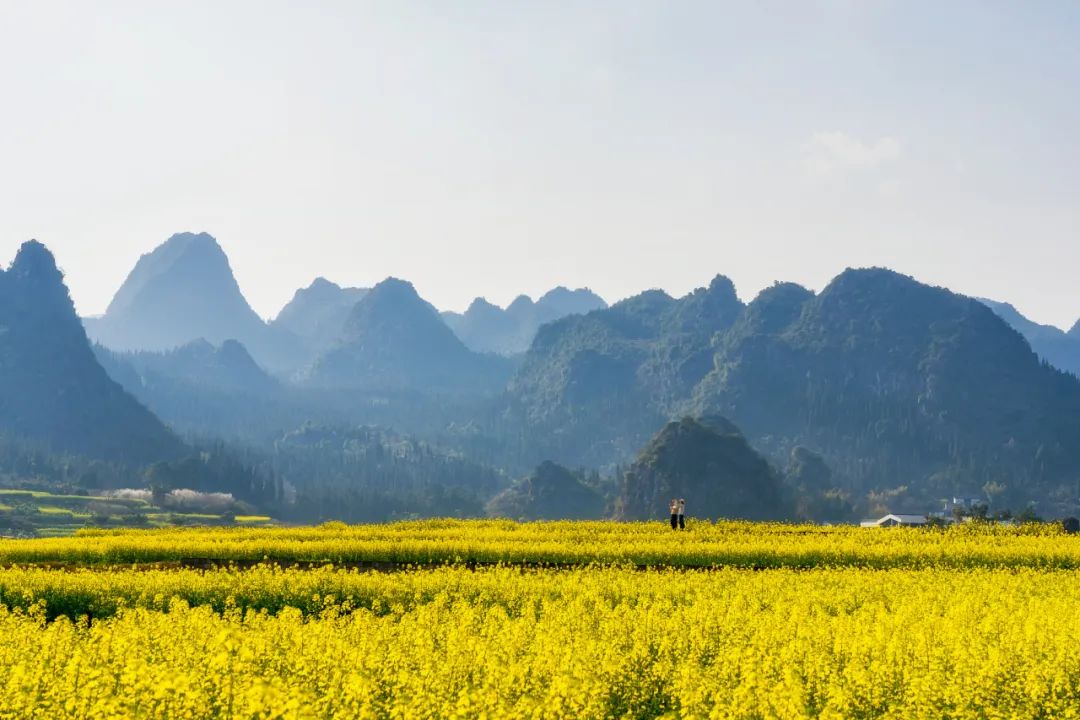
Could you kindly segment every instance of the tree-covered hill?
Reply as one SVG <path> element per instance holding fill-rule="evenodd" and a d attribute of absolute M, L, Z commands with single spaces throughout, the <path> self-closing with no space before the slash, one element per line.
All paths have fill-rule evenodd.
<path fill-rule="evenodd" d="M 616 504 L 616 516 L 622 519 L 653 519 L 665 516 L 671 499 L 686 499 L 689 515 L 708 518 L 726 517 L 759 520 L 787 518 L 792 514 L 785 504 L 781 478 L 765 458 L 754 450 L 736 427 L 724 418 L 693 419 L 688 417 L 668 424 L 645 446 L 622 479 Z"/>
<path fill-rule="evenodd" d="M 677 300 L 655 289 L 583 316 L 572 316 L 542 327 L 510 385 L 512 408 L 527 426 L 535 430 L 535 457 L 554 457 L 573 465 L 598 465 L 633 456 L 644 440 L 671 415 L 674 407 L 712 367 L 713 341 L 737 320 L 743 308 L 729 279 L 719 275 L 710 285 Z"/>
<path fill-rule="evenodd" d="M 316 522 L 333 519 L 351 522 L 372 522 L 421 517 L 475 517 L 483 515 L 484 503 L 506 485 L 501 474 L 489 467 L 442 448 L 377 427 L 341 427 L 306 425 L 281 436 L 270 451 L 268 461 L 277 476 L 295 492 L 295 497 L 277 509 L 279 516 L 298 522 Z"/>
<path fill-rule="evenodd" d="M 920 485 L 926 491 L 945 493 L 980 487 L 992 479 L 1019 490 L 1071 482 L 1080 466 L 1080 382 L 1040 361 L 1025 340 L 982 303 L 884 269 L 846 270 L 816 297 L 807 298 L 792 321 L 761 333 L 733 334 L 719 347 L 714 368 L 694 391 L 693 407 L 698 412 L 724 412 L 770 452 L 780 454 L 801 443 L 822 452 L 839 475 L 854 486 Z"/>
<path fill-rule="evenodd" d="M 417 390 L 451 395 L 498 391 L 503 387 L 511 369 L 509 361 L 498 356 L 473 353 L 458 339 L 432 306 L 421 298 L 410 283 L 392 277 L 378 284 L 358 302 L 349 314 L 340 340 L 313 363 L 303 380 L 310 386 L 373 391 Z"/>
<path fill-rule="evenodd" d="M 792 283 L 776 283 L 745 306 L 723 275 L 680 299 L 656 289 L 580 315 L 572 311 L 599 300 L 569 291 L 549 293 L 540 303 L 570 314 L 540 326 L 526 354 L 515 359 L 472 351 L 408 282 L 390 278 L 367 292 L 316 281 L 283 316 L 281 332 L 304 344 L 340 321 L 335 340 L 299 374 L 270 377 L 246 345 L 226 337 L 219 345 L 201 340 L 158 352 L 114 353 L 99 347 L 96 361 L 50 253 L 37 243 L 28 243 L 0 282 L 0 434 L 25 438 L 33 451 L 17 450 L 20 466 L 36 453 L 54 451 L 138 465 L 185 453 L 182 444 L 139 401 L 187 437 L 227 439 L 266 453 L 290 429 L 309 423 L 327 427 L 383 426 L 519 478 L 543 460 L 599 470 L 612 479 L 665 424 L 685 416 L 730 418 L 775 468 L 790 464 L 786 503 L 798 517 L 840 518 L 872 496 L 924 508 L 949 495 L 981 496 L 1019 509 L 1028 499 L 1071 508 L 1080 496 L 1080 379 L 1051 367 L 999 313 L 1036 341 L 1046 334 L 1006 307 L 986 304 L 884 269 L 845 270 L 818 294 Z M 168 317 L 191 291 L 193 278 L 227 291 L 217 306 L 194 304 L 185 334 L 214 312 L 250 318 L 219 246 L 208 236 L 182 235 L 145 258 L 113 302 L 117 315 L 141 324 Z M 503 498 L 531 508 L 544 488 L 523 482 Z M 505 309 L 477 306 L 491 317 L 529 310 L 524 301 Z M 469 512 L 477 512 L 491 495 L 470 491 Z M 1068 342 L 1072 333 L 1050 332 L 1055 342 Z M 820 467 L 828 468 L 827 488 L 818 479 Z"/>
<path fill-rule="evenodd" d="M 0 270 L 0 432 L 41 443 L 50 450 L 80 454 L 96 458 L 140 463 L 174 457 L 183 452 L 182 443 L 150 412 L 114 382 L 96 360 L 52 254 L 40 243 L 32 241 L 25 243 L 7 271 Z"/>
<path fill-rule="evenodd" d="M 191 386 L 257 394 L 271 392 L 279 387 L 280 383 L 261 368 L 242 344 L 234 340 L 228 340 L 217 346 L 200 339 L 169 351 L 157 352 L 148 351 L 125 353 L 114 353 L 99 345 L 94 348 L 99 358 L 110 357 L 116 362 L 129 364 L 144 386 L 171 381 Z"/>
<path fill-rule="evenodd" d="M 258 365 L 244 347 L 236 341 L 226 341 L 218 347 L 200 339 L 171 351 L 118 353 L 96 344 L 94 348 L 95 355 L 110 377 L 175 430 L 183 435 L 245 441 L 268 441 L 280 435 L 283 428 L 295 426 L 315 416 L 329 417 L 331 413 L 314 411 L 313 406 L 286 384 L 271 376 Z"/>
<path fill-rule="evenodd" d="M 978 493 L 987 481 L 1002 484 L 1017 498 L 1074 491 L 1080 472 L 1080 381 L 1041 362 L 1023 337 L 980 302 L 884 269 L 846 270 L 818 295 L 793 284 L 776 284 L 744 308 L 724 281 L 678 300 L 654 291 L 582 317 L 565 319 L 542 329 L 511 384 L 511 409 L 537 439 L 536 453 L 572 465 L 622 462 L 664 421 L 686 414 L 727 416 L 743 428 L 748 438 L 779 464 L 799 445 L 823 454 L 839 486 L 859 491 L 908 485 L 929 497 L 955 492 Z"/>
<path fill-rule="evenodd" d="M 538 466 L 534 472 L 492 498 L 487 505 L 487 512 L 490 516 L 510 518 L 518 520 L 599 519 L 605 514 L 605 497 L 594 487 L 590 487 L 582 478 L 561 466 L 546 460 Z"/>

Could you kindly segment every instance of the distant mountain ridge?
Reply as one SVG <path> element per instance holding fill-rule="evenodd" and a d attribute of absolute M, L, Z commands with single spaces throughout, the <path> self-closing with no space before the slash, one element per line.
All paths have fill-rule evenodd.
<path fill-rule="evenodd" d="M 569 316 L 542 327 L 508 387 L 514 405 L 529 427 L 535 428 L 536 453 L 541 457 L 552 457 L 568 464 L 600 465 L 629 457 L 676 411 L 675 403 L 688 396 L 696 383 L 712 368 L 713 337 L 731 327 L 741 315 L 743 307 L 729 278 L 718 276 L 708 285 L 678 300 L 659 290 L 651 290 L 584 316 Z M 596 432 L 602 426 L 611 432 Z"/>
<path fill-rule="evenodd" d="M 129 382 L 136 382 L 143 387 L 166 381 L 186 384 L 191 386 L 255 394 L 269 392 L 278 388 L 279 383 L 262 369 L 238 340 L 228 340 L 216 347 L 207 341 L 200 339 L 166 352 L 148 352 L 116 353 L 99 345 L 95 347 L 95 353 L 108 371 L 112 364 L 128 365 L 129 370 L 120 372 L 133 372 L 138 380 L 123 382 L 114 375 L 114 378 L 137 396 L 140 394 L 129 386 Z"/>
<path fill-rule="evenodd" d="M 316 360 L 306 373 L 305 382 L 314 386 L 369 390 L 420 391 L 450 393 L 499 389 L 509 374 L 509 363 L 494 356 L 475 353 L 467 348 L 441 319 L 436 309 L 420 297 L 411 283 L 393 277 L 378 284 L 355 305 L 346 320 L 342 335 L 335 345 Z"/>
<path fill-rule="evenodd" d="M 878 489 L 912 488 L 921 503 L 935 493 L 977 495 L 985 483 L 1007 486 L 1015 501 L 1036 492 L 1061 496 L 1069 477 L 1080 476 L 1080 381 L 1049 366 L 1073 370 L 1072 351 L 1080 341 L 1080 323 L 1068 332 L 1030 322 L 1009 305 L 967 298 L 882 268 L 847 269 L 818 294 L 792 283 L 778 283 L 743 304 L 730 280 L 722 275 L 682 298 L 652 289 L 608 307 L 590 291 L 558 288 L 534 302 L 523 295 L 504 309 L 477 298 L 465 314 L 439 313 L 407 282 L 390 278 L 372 289 L 344 288 L 321 278 L 299 291 L 272 324 L 262 323 L 242 298 L 220 246 L 208 236 L 184 234 L 142 259 L 102 321 L 86 323 L 96 335 L 112 321 L 117 332 L 169 327 L 170 312 L 184 307 L 180 334 L 213 335 L 214 322 L 230 325 L 224 341 L 236 337 L 258 364 L 276 371 L 290 398 L 252 404 L 265 434 L 275 416 L 295 421 L 335 416 L 335 421 L 399 421 L 406 432 L 426 432 L 517 473 L 548 458 L 569 467 L 609 468 L 628 461 L 666 423 L 682 417 L 725 416 L 742 428 L 749 442 L 779 466 L 798 452 L 817 454 L 830 470 L 832 487 L 819 488 L 824 513 Z M 238 424 L 253 417 L 228 411 L 234 389 L 201 407 L 198 427 L 212 430 L 223 416 Z M 198 372 L 183 381 L 193 388 L 220 382 L 211 365 L 194 364 Z M 183 411 L 197 405 L 180 391 L 169 393 L 168 406 Z M 193 300 L 201 276 L 218 301 Z M 275 342 L 291 359 L 273 368 Z M 247 396 L 276 397 L 276 389 Z"/>
<path fill-rule="evenodd" d="M 841 272 L 819 295 L 788 282 L 767 289 L 744 308 L 724 277 L 680 300 L 654 290 L 582 317 L 565 318 L 542 329 L 510 385 L 511 405 L 522 419 L 526 436 L 538 438 L 536 453 L 569 465 L 620 462 L 671 417 L 723 415 L 735 421 L 758 447 L 780 462 L 801 445 L 824 455 L 840 486 L 863 492 L 871 488 L 910 485 L 926 493 L 969 491 L 995 479 L 1021 495 L 1063 483 L 1080 469 L 1080 382 L 1041 363 L 1024 338 L 981 303 L 882 268 Z"/>
<path fill-rule="evenodd" d="M 84 326 L 93 341 L 118 352 L 167 352 L 201 339 L 215 345 L 235 339 L 244 345 L 260 365 L 283 377 L 313 362 L 342 340 L 348 319 L 357 303 L 371 291 L 366 288 L 344 288 L 319 276 L 306 288 L 299 289 L 271 323 L 264 322 L 247 303 L 235 278 L 229 260 L 217 240 L 209 234 L 184 232 L 176 234 L 139 259 L 102 317 L 84 319 Z M 571 314 L 579 314 L 606 307 L 606 303 L 589 290 L 556 287 L 535 302 L 521 295 L 504 310 L 478 298 L 465 314 L 443 313 L 442 317 L 469 349 L 479 353 L 518 354 L 527 349 L 540 325 Z"/>
<path fill-rule="evenodd" d="M 759 330 L 741 327 L 728 335 L 720 346 L 711 371 L 695 388 L 693 405 L 698 412 L 720 412 L 730 417 L 774 455 L 785 456 L 795 444 L 821 451 L 833 468 L 857 486 L 919 485 L 923 491 L 940 493 L 975 488 L 995 479 L 1019 491 L 1059 481 L 1080 463 L 1074 439 L 1080 436 L 1080 383 L 1042 364 L 1022 337 L 979 302 L 881 268 L 843 271 L 817 296 L 805 296 L 800 308 L 779 289 L 764 293 L 748 309 L 748 317 L 758 304 L 786 308 L 780 321 Z"/>
<path fill-rule="evenodd" d="M 33 240 L 24 244 L 7 271 L 0 270 L 0 431 L 42 442 L 54 450 L 103 459 L 139 463 L 175 458 L 185 450 L 182 443 L 149 411 L 111 379 L 96 360 L 52 254 L 41 244 Z"/>
<path fill-rule="evenodd" d="M 1013 305 L 982 298 L 978 300 L 986 305 L 1026 338 L 1035 352 L 1048 362 L 1058 368 L 1069 372 L 1080 377 L 1080 320 L 1068 333 L 1054 326 L 1038 324 L 1023 316 Z"/>
<path fill-rule="evenodd" d="M 344 288 L 320 276 L 314 280 L 309 287 L 298 290 L 292 299 L 281 311 L 271 325 L 276 328 L 282 328 L 300 339 L 305 346 L 304 353 L 310 360 L 331 346 L 343 334 L 346 321 L 353 308 L 370 290 L 366 288 Z"/>
<path fill-rule="evenodd" d="M 121 353 L 110 350 L 101 345 L 94 345 L 95 355 L 110 377 L 172 427 L 183 433 L 203 437 L 213 436 L 246 442 L 274 437 L 285 427 L 302 422 L 312 416 L 311 410 L 286 385 L 264 371 L 238 341 L 229 340 L 216 347 L 203 339 L 169 351 Z"/>
<path fill-rule="evenodd" d="M 476 298 L 464 313 L 443 312 L 442 317 L 458 336 L 472 351 L 496 353 L 502 355 L 515 355 L 527 350 L 541 325 L 571 315 L 581 315 L 608 306 L 604 300 L 587 288 L 572 290 L 559 286 L 546 293 L 534 303 L 527 295 L 519 295 L 507 308 L 503 309 L 481 298 Z"/>
<path fill-rule="evenodd" d="M 264 366 L 277 371 L 285 371 L 295 364 L 296 340 L 271 329 L 248 304 L 237 283 L 227 257 L 217 241 L 207 233 L 178 233 L 151 252 L 142 256 L 117 292 L 104 315 L 83 321 L 88 333 L 94 341 L 116 351 L 167 351 L 201 339 L 217 345 L 227 340 L 239 340 Z"/>

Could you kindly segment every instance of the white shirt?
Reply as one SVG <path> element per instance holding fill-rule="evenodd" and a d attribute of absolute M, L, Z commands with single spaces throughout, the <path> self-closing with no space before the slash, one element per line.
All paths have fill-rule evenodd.
<path fill-rule="evenodd" d="M 685 510 L 686 502 L 679 502 L 677 505 L 677 515 L 685 515 Z"/>

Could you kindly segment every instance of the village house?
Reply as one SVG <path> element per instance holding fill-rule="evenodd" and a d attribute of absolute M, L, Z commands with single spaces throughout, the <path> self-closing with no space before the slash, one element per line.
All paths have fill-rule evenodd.
<path fill-rule="evenodd" d="M 890 513 L 876 520 L 864 520 L 859 524 L 863 527 L 883 527 L 906 526 L 923 526 L 929 523 L 926 515 L 900 514 L 894 514 Z"/>

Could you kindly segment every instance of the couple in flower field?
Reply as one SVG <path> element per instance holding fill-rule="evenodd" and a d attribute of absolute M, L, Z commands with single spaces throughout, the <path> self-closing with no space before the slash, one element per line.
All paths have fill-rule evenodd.
<path fill-rule="evenodd" d="M 681 529 L 685 529 L 685 516 L 686 500 L 681 498 L 677 499 L 672 499 L 669 503 L 671 530 Z"/>

